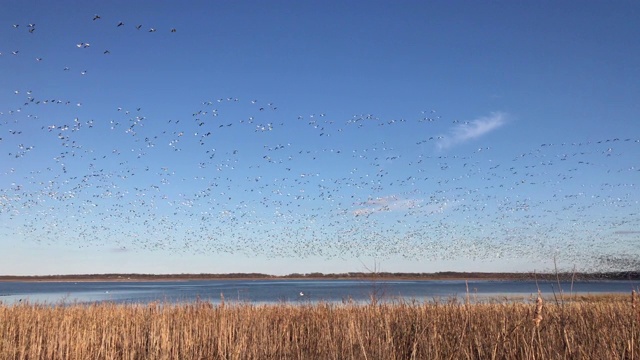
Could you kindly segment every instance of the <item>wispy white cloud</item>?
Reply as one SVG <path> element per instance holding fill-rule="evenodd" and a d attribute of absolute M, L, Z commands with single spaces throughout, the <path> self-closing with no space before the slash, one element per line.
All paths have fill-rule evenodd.
<path fill-rule="evenodd" d="M 419 207 L 423 200 L 409 199 L 401 199 L 395 195 L 389 195 L 391 196 L 379 197 L 356 204 L 361 207 L 353 210 L 352 214 L 356 216 L 366 216 L 373 213 L 395 211 L 405 211 Z"/>
<path fill-rule="evenodd" d="M 438 150 L 443 150 L 467 141 L 478 138 L 490 132 L 499 128 L 507 122 L 507 114 L 502 112 L 495 112 L 487 116 L 483 117 L 457 125 L 451 129 L 450 134 L 441 136 L 437 144 Z"/>
<path fill-rule="evenodd" d="M 420 211 L 429 215 L 443 213 L 457 206 L 460 202 L 447 200 L 446 199 L 439 201 L 427 203 L 422 199 L 402 199 L 396 195 L 388 195 L 390 196 L 379 197 L 355 204 L 357 208 L 351 211 L 353 216 L 368 216 L 375 213 L 392 212 Z"/>
<path fill-rule="evenodd" d="M 398 197 L 395 195 L 388 195 L 390 196 L 378 197 L 372 199 L 368 199 L 368 200 L 361 203 L 358 205 L 369 206 L 385 206 L 391 203 L 393 203 L 398 201 Z"/>
<path fill-rule="evenodd" d="M 614 231 L 614 234 L 621 235 L 633 235 L 640 234 L 640 231 L 632 230 L 621 230 L 617 231 Z"/>
<path fill-rule="evenodd" d="M 441 202 L 440 202 L 428 204 L 426 206 L 422 207 L 422 210 L 431 215 L 432 214 L 442 213 L 444 212 L 453 205 L 456 205 L 445 201 Z"/>

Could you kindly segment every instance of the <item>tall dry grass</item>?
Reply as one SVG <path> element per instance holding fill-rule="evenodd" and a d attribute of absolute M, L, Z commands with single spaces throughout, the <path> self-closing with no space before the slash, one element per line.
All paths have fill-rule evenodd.
<path fill-rule="evenodd" d="M 86 305 L 44 305 L 24 303 L 13 305 L 0 305 L 0 359 L 372 359 L 634 359 L 640 355 L 638 318 L 627 296 L 600 301 L 577 300 L 562 304 L 546 302 L 538 325 L 532 320 L 537 318 L 535 303 L 490 303 L 474 304 L 451 301 L 442 303 L 397 302 L 368 304 L 292 304 L 260 305 L 241 303 L 214 305 L 204 302 L 181 304 L 120 305 L 109 303 Z"/>

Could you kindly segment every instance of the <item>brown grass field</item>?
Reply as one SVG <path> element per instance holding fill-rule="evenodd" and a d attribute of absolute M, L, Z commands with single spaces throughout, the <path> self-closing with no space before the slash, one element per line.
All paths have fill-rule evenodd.
<path fill-rule="evenodd" d="M 21 303 L 10 305 L 0 303 L 0 359 L 435 359 L 640 359 L 640 306 L 629 297 L 614 295 L 538 301 L 466 303 L 451 301 L 440 302 L 374 301 L 368 304 L 290 303 L 263 305 L 244 303 L 224 303 L 217 305 L 205 302 L 181 304 L 147 304 L 143 305 L 103 303 L 66 305 Z"/>

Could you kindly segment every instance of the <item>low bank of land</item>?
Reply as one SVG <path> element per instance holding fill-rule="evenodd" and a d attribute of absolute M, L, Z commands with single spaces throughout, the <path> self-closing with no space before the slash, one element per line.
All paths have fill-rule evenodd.
<path fill-rule="evenodd" d="M 640 271 L 626 271 L 624 272 L 604 272 L 592 273 L 558 272 L 539 273 L 527 272 L 505 273 L 481 272 L 451 272 L 417 273 L 365 272 L 333 273 L 326 274 L 322 273 L 294 273 L 286 275 L 273 275 L 258 273 L 193 274 L 83 274 L 23 276 L 19 275 L 0 275 L 0 281 L 67 281 L 71 282 L 84 281 L 178 281 L 201 280 L 285 280 L 289 279 L 304 280 L 335 280 L 358 279 L 393 280 L 539 280 L 562 280 L 566 281 L 577 280 L 640 280 Z"/>

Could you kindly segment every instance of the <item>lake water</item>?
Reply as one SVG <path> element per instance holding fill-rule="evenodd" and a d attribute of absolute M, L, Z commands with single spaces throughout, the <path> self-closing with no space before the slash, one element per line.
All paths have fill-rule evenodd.
<path fill-rule="evenodd" d="M 527 300 L 537 293 L 538 285 L 544 296 L 552 296 L 554 292 L 558 293 L 559 287 L 557 282 L 531 281 L 510 281 L 476 280 L 472 281 L 456 280 L 447 281 L 417 280 L 382 281 L 360 280 L 199 280 L 197 281 L 67 282 L 0 282 L 0 303 L 13 304 L 22 301 L 45 303 L 80 303 L 109 301 L 118 303 L 187 302 L 199 300 L 220 303 L 222 294 L 226 302 L 276 303 L 283 302 L 340 302 L 345 301 L 368 302 L 372 293 L 381 300 L 412 300 L 423 301 L 446 300 L 452 297 L 463 299 L 467 297 L 467 284 L 471 300 L 485 300 L 489 298 L 515 297 Z M 611 293 L 629 293 L 640 288 L 640 281 L 580 281 L 573 283 L 573 293 L 582 294 Z M 572 286 L 570 282 L 561 282 L 560 286 L 566 295 L 571 292 Z"/>

